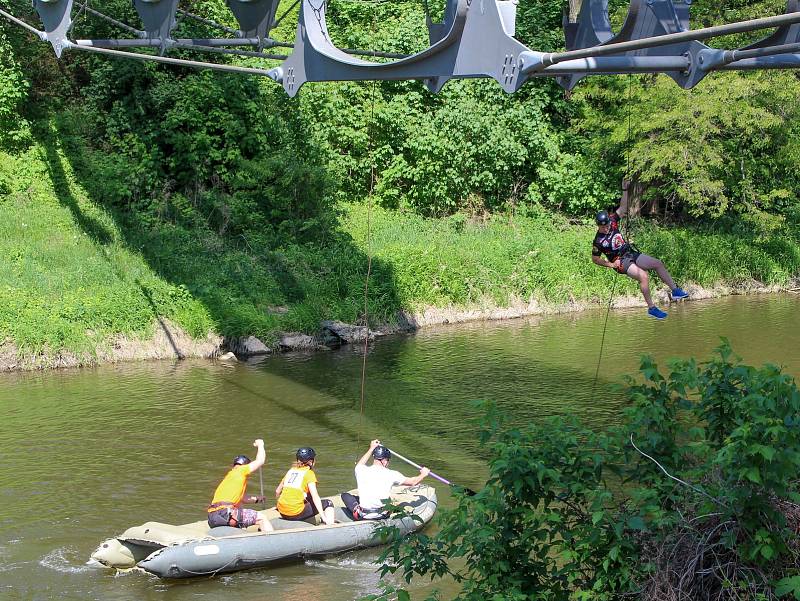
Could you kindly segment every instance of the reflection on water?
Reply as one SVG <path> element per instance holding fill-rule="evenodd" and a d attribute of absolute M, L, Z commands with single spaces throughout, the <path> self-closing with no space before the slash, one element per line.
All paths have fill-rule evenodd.
<path fill-rule="evenodd" d="M 251 441 L 260 436 L 267 441 L 268 461 L 263 473 L 268 499 L 299 446 L 312 445 L 318 452 L 319 489 L 326 495 L 353 486 L 352 466 L 374 437 L 457 483 L 479 488 L 484 468 L 474 440 L 476 401 L 493 400 L 520 424 L 554 414 L 574 414 L 597 429 L 614 423 L 625 400 L 611 386 L 623 374 L 635 371 L 641 353 L 651 353 L 660 361 L 673 356 L 706 357 L 725 335 L 748 363 L 774 362 L 800 374 L 800 296 L 782 295 L 687 303 L 674 308 L 665 323 L 644 318 L 641 310 L 611 312 L 598 385 L 591 395 L 602 330 L 603 312 L 429 329 L 412 336 L 381 340 L 370 350 L 364 414 L 360 410 L 361 348 L 277 357 L 236 365 L 194 361 L 124 365 L 85 370 L 0 376 L 0 405 L 4 410 L 0 434 L 0 599 L 190 599 L 262 600 L 304 599 L 349 600 L 378 590 L 379 579 L 370 565 L 379 552 L 371 550 L 198 581 L 164 582 L 138 572 L 118 576 L 86 563 L 94 547 L 109 536 L 148 519 L 182 524 L 203 517 L 205 506 L 234 454 L 254 452 Z M 411 475 L 415 471 L 395 460 L 392 467 Z M 449 502 L 445 487 L 436 485 L 445 506 Z M 258 490 L 258 478 L 251 478 L 251 492 Z"/>

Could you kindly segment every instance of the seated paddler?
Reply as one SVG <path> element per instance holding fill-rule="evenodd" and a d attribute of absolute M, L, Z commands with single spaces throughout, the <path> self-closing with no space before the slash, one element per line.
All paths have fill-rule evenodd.
<path fill-rule="evenodd" d="M 390 449 L 380 444 L 380 439 L 371 441 L 369 448 L 359 460 L 354 468 L 359 497 L 346 492 L 341 494 L 342 501 L 353 516 L 354 520 L 378 520 L 387 518 L 390 514 L 384 509 L 385 504 L 390 498 L 393 486 L 399 485 L 408 486 L 417 486 L 431 471 L 426 467 L 422 467 L 418 475 L 411 477 L 405 476 L 400 472 L 388 468 L 392 456 Z M 371 457 L 372 465 L 367 465 Z"/>
<path fill-rule="evenodd" d="M 287 472 L 276 489 L 277 509 L 284 520 L 303 521 L 319 514 L 325 525 L 331 525 L 335 523 L 334 506 L 330 500 L 320 498 L 317 487 L 318 480 L 313 468 L 316 463 L 316 451 L 310 447 L 302 447 L 296 451 L 296 460 Z"/>
<path fill-rule="evenodd" d="M 207 507 L 209 527 L 228 526 L 239 528 L 246 528 L 256 524 L 261 532 L 273 531 L 272 525 L 255 510 L 241 507 L 242 503 L 260 503 L 264 501 L 263 497 L 252 495 L 246 495 L 247 482 L 250 475 L 264 465 L 266 457 L 263 439 L 256 439 L 252 445 L 257 448 L 256 458 L 251 461 L 246 455 L 239 455 L 234 458 L 233 465 L 216 489 L 211 504 Z"/>

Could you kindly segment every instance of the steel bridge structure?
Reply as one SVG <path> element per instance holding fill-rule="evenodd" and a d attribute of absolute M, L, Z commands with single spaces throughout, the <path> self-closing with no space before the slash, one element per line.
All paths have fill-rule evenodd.
<path fill-rule="evenodd" d="M 239 27 L 235 29 L 180 9 L 178 0 L 132 0 L 141 22 L 140 29 L 93 9 L 88 0 L 32 0 L 41 24 L 36 26 L 2 9 L 0 15 L 52 45 L 58 58 L 65 51 L 85 51 L 126 58 L 270 77 L 293 97 L 305 82 L 381 80 L 421 80 L 431 92 L 438 92 L 450 78 L 493 78 L 508 93 L 516 92 L 530 78 L 553 77 L 566 89 L 572 89 L 584 76 L 596 74 L 663 73 L 688 90 L 713 71 L 796 68 L 800 67 L 800 0 L 788 0 L 785 14 L 692 30 L 689 21 L 692 0 L 631 0 L 623 26 L 614 33 L 608 15 L 608 0 L 583 0 L 575 22 L 564 16 L 565 51 L 548 53 L 529 48 L 515 38 L 516 0 L 447 0 L 441 22 L 434 22 L 425 10 L 429 44 L 424 50 L 410 55 L 336 47 L 326 23 L 327 0 L 297 0 L 278 19 L 277 11 L 280 0 L 225 0 Z M 279 62 L 276 67 L 262 68 L 182 59 L 169 55 L 175 49 L 191 49 L 203 52 L 261 58 Z M 104 19 L 126 33 L 116 39 L 73 39 L 74 16 L 83 13 Z M 729 50 L 714 49 L 701 41 L 725 35 L 770 30 L 766 37 L 741 49 Z M 179 21 L 188 18 L 207 24 L 226 36 L 217 38 L 176 38 L 173 34 Z M 295 42 L 275 41 L 269 33 L 299 4 Z M 287 54 L 273 53 L 283 47 Z"/>

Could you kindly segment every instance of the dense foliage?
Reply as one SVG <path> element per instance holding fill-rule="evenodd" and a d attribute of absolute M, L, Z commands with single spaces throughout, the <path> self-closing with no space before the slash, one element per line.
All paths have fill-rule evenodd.
<path fill-rule="evenodd" d="M 517 95 L 507 96 L 491 81 L 450 82 L 439 96 L 430 95 L 419 83 L 398 82 L 307 85 L 297 101 L 289 99 L 270 81 L 66 53 L 59 70 L 40 48 L 33 50 L 20 32 L 3 24 L 3 31 L 17 39 L 12 48 L 0 39 L 11 60 L 0 74 L 0 118 L 19 112 L 28 93 L 38 100 L 58 92 L 51 105 L 80 119 L 92 147 L 106 155 L 104 174 L 115 183 L 103 201 L 130 203 L 175 220 L 206 220 L 221 230 L 264 229 L 286 221 L 313 219 L 325 212 L 324 199 L 362 200 L 370 188 L 370 166 L 375 165 L 376 196 L 385 206 L 406 207 L 431 215 L 499 210 L 518 203 L 535 203 L 583 215 L 614 197 L 624 170 L 645 185 L 645 192 L 667 215 L 781 215 L 797 206 L 798 117 L 800 83 L 794 73 L 714 74 L 690 92 L 679 89 L 668 77 L 590 78 L 568 99 L 552 80 L 533 80 Z M 329 20 L 335 40 L 343 46 L 408 52 L 425 46 L 424 14 L 417 2 L 367 3 L 344 1 L 331 4 Z M 517 29 L 520 40 L 546 51 L 562 47 L 560 1 L 533 0 L 520 5 Z M 717 3 L 700 0 L 691 6 L 698 25 L 783 11 L 782 0 L 739 2 L 721 9 Z M 108 23 L 84 16 L 74 28 L 81 37 L 120 35 Z M 222 1 L 206 0 L 193 4 L 192 10 L 232 24 Z M 188 19 L 180 23 L 180 35 L 213 35 L 214 30 Z M 136 23 L 130 3 L 114 0 L 103 9 Z M 276 38 L 292 39 L 291 17 L 274 32 Z M 625 3 L 612 2 L 617 25 L 625 14 Z M 3 1 L 17 12 L 31 13 L 22 2 Z M 722 43 L 743 44 L 747 39 L 739 35 Z M 16 65 L 28 65 L 25 80 Z"/>
<path fill-rule="evenodd" d="M 285 329 L 315 330 L 320 318 L 363 319 L 363 279 L 369 252 L 382 253 L 373 278 L 369 315 L 376 320 L 390 320 L 397 310 L 425 304 L 506 303 L 533 297 L 553 302 L 607 298 L 608 275 L 587 264 L 582 219 L 617 197 L 618 182 L 629 166 L 649 210 L 673 223 L 687 216 L 701 221 L 689 230 L 636 226 L 636 238 L 650 253 L 665 256 L 678 279 L 704 283 L 756 281 L 787 283 L 797 272 L 798 78 L 792 73 L 714 74 L 688 93 L 665 77 L 590 77 L 568 95 L 551 80 L 533 80 L 515 95 L 505 95 L 493 81 L 450 81 L 439 95 L 428 94 L 419 82 L 308 84 L 294 100 L 269 80 L 112 59 L 68 51 L 57 61 L 50 47 L 3 20 L 0 24 L 0 204 L 6 236 L 2 245 L 18 259 L 0 265 L 0 290 L 18 300 L 2 314 L 2 331 L 28 350 L 89 347 L 108 332 L 141 332 L 152 313 L 162 312 L 195 333 L 209 327 L 227 335 L 254 334 L 268 338 Z M 420 3 L 332 0 L 329 13 L 331 32 L 339 45 L 408 53 L 425 47 L 424 11 Z M 517 37 L 534 47 L 552 51 L 562 48 L 561 1 L 529 0 L 518 6 Z M 697 23 L 703 25 L 783 11 L 780 0 L 724 3 L 697 0 L 692 6 Z M 111 24 L 84 12 L 75 23 L 76 38 L 125 36 Z M 139 254 L 154 289 L 155 306 L 125 276 L 126 264 Z M 185 7 L 232 27 L 232 16 L 222 0 L 195 0 Z M 380 207 L 381 237 L 366 243 L 364 206 Z M 128 0 L 108 0 L 102 10 L 136 25 L 136 14 Z M 34 24 L 38 20 L 28 1 L 0 0 L 0 5 Z M 177 33 L 182 36 L 215 36 L 207 25 L 183 18 Z M 291 13 L 274 32 L 275 39 L 293 40 L 295 23 Z M 45 266 L 56 249 L 70 265 L 55 275 Z M 624 18 L 625 2 L 611 1 L 615 26 Z M 217 60 L 263 65 L 264 61 L 213 56 Z M 46 238 L 56 221 L 63 246 Z M 441 14 L 445 2 L 430 2 L 432 14 Z M 722 42 L 732 46 L 746 41 L 740 36 Z M 209 59 L 181 50 L 184 57 Z"/>
<path fill-rule="evenodd" d="M 481 430 L 481 441 L 489 459 L 490 475 L 485 487 L 474 496 L 459 496 L 456 509 L 442 511 L 435 534 L 395 539 L 383 557 L 383 573 L 399 571 L 407 580 L 416 575 L 453 578 L 463 586 L 458 599 L 489 600 L 594 600 L 630 597 L 646 600 L 776 599 L 790 593 L 800 599 L 800 543 L 797 532 L 800 516 L 797 475 L 800 464 L 800 392 L 792 378 L 773 365 L 756 368 L 742 364 L 725 342 L 712 360 L 699 364 L 692 360 L 674 361 L 666 374 L 646 356 L 642 361 L 639 380 L 629 379 L 626 391 L 631 403 L 617 432 L 598 434 L 565 417 L 521 429 L 506 426 L 491 405 Z"/>

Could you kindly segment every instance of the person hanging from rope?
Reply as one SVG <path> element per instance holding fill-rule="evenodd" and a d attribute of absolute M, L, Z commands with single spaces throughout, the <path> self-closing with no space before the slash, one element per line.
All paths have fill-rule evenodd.
<path fill-rule="evenodd" d="M 234 458 L 233 465 L 216 489 L 211 504 L 207 507 L 209 527 L 228 526 L 239 528 L 246 528 L 256 524 L 261 532 L 273 531 L 271 523 L 255 510 L 239 507 L 243 503 L 260 503 L 264 501 L 263 497 L 251 495 L 245 495 L 248 479 L 251 474 L 262 467 L 266 458 L 263 439 L 256 439 L 252 445 L 257 448 L 256 460 L 251 460 L 244 455 L 239 455 Z"/>
<path fill-rule="evenodd" d="M 654 269 L 659 277 L 670 287 L 672 300 L 684 299 L 689 295 L 676 285 L 663 263 L 659 260 L 643 253 L 626 241 L 619 228 L 619 221 L 627 214 L 629 201 L 628 192 L 629 181 L 623 179 L 621 200 L 618 206 L 607 211 L 603 209 L 596 214 L 598 229 L 593 242 L 592 261 L 597 265 L 614 269 L 620 273 L 638 281 L 643 296 L 648 306 L 648 316 L 661 320 L 667 318 L 667 313 L 659 309 L 652 300 L 649 283 L 649 272 Z"/>

